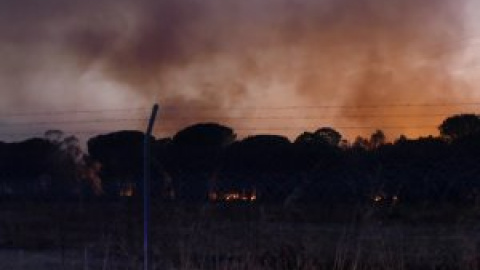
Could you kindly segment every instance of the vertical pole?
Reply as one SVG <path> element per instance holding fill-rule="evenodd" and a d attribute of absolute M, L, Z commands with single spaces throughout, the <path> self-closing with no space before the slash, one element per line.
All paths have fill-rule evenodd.
<path fill-rule="evenodd" d="M 144 157 L 144 188 L 143 193 L 144 227 L 144 270 L 151 270 L 151 244 L 150 225 L 151 219 L 150 198 L 151 194 L 150 189 L 150 175 L 151 163 L 150 161 L 151 149 L 150 139 L 158 110 L 159 108 L 158 104 L 155 104 L 152 109 L 151 115 L 149 121 L 148 127 L 146 133 L 144 137 L 144 147 L 143 151 Z"/>

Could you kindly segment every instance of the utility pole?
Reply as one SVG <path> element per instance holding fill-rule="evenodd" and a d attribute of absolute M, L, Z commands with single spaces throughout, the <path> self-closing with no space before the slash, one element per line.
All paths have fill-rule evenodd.
<path fill-rule="evenodd" d="M 151 258 L 152 254 L 151 249 L 151 230 L 150 228 L 151 218 L 150 199 L 151 195 L 150 186 L 151 178 L 150 180 L 151 160 L 151 144 L 150 140 L 153 128 L 159 107 L 158 104 L 154 104 L 149 121 L 147 130 L 144 137 L 144 147 L 143 151 L 144 157 L 144 168 L 143 166 L 144 174 L 144 188 L 143 193 L 144 227 L 144 270 L 151 270 Z"/>

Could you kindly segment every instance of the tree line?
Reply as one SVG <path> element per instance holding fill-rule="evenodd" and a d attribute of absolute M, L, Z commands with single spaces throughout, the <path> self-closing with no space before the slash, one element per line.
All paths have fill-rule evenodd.
<path fill-rule="evenodd" d="M 338 131 L 326 126 L 312 132 L 304 132 L 292 141 L 281 135 L 257 135 L 238 140 L 232 128 L 216 123 L 200 123 L 185 128 L 169 138 L 150 138 L 152 147 L 152 194 L 154 198 L 176 201 L 200 202 L 225 199 L 229 193 L 254 195 L 258 203 L 308 204 L 317 203 L 328 204 L 369 202 L 386 204 L 407 203 L 432 203 L 441 202 L 479 204 L 480 198 L 480 116 L 472 114 L 450 116 L 439 125 L 440 135 L 411 139 L 402 136 L 391 142 L 380 129 L 367 138 L 359 137 L 351 142 L 346 141 Z M 33 138 L 25 141 L 12 143 L 0 143 L 0 198 L 74 199 L 78 198 L 117 199 L 123 196 L 140 197 L 142 186 L 142 157 L 144 133 L 137 131 L 119 131 L 90 138 L 87 143 L 87 154 L 83 151 L 77 138 L 53 130 L 47 132 L 44 138 Z"/>

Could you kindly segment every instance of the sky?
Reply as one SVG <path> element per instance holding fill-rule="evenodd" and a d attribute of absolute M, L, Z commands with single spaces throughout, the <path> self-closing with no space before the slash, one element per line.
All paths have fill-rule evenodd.
<path fill-rule="evenodd" d="M 235 1 L 215 0 L 68 0 L 0 0 L 0 140 L 13 140 L 40 134 L 49 129 L 58 129 L 85 137 L 121 129 L 144 129 L 151 105 L 157 101 L 161 107 L 155 133 L 160 137 L 173 135 L 178 129 L 197 122 L 217 122 L 233 127 L 239 136 L 269 133 L 285 135 L 293 139 L 302 132 L 326 126 L 334 127 L 350 140 L 359 135 L 367 136 L 376 129 L 383 129 L 391 139 L 403 134 L 414 137 L 437 134 L 437 127 L 446 116 L 456 113 L 477 113 L 480 108 L 480 92 L 477 88 L 480 82 L 480 5 L 476 0 L 252 0 Z"/>

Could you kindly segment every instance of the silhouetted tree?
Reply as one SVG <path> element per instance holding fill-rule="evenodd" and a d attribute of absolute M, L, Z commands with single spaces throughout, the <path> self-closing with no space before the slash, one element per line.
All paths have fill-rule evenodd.
<path fill-rule="evenodd" d="M 302 196 L 297 196 L 296 200 L 313 203 L 322 201 L 324 204 L 327 201 L 345 199 L 345 195 L 340 195 L 344 190 L 343 180 L 339 173 L 342 166 L 342 152 L 348 149 L 348 142 L 342 142 L 342 135 L 334 129 L 327 127 L 319 129 L 313 133 L 304 133 L 297 138 L 294 144 L 297 169 L 301 174 L 297 173 L 297 186 L 294 191 Z M 303 185 L 299 188 L 299 184 Z"/>
<path fill-rule="evenodd" d="M 352 144 L 352 148 L 359 150 L 366 150 L 370 148 L 369 145 L 370 145 L 369 140 L 361 136 L 357 136 Z"/>
<path fill-rule="evenodd" d="M 386 137 L 383 131 L 379 130 L 377 130 L 371 135 L 369 143 L 370 148 L 375 149 L 385 144 L 386 140 Z"/>
<path fill-rule="evenodd" d="M 396 139 L 394 143 L 397 144 L 399 144 L 404 143 L 408 141 L 408 139 L 406 135 L 403 134 L 401 135 Z"/>
<path fill-rule="evenodd" d="M 439 127 L 440 132 L 441 136 L 449 140 L 455 140 L 472 136 L 480 134 L 480 116 L 473 114 L 460 114 L 462 115 L 457 115 L 449 117 L 445 120 L 443 122 Z"/>
<path fill-rule="evenodd" d="M 79 143 L 77 138 L 73 136 L 70 136 L 66 138 L 59 137 L 57 141 L 53 142 L 55 146 L 55 150 L 50 157 L 50 174 L 52 178 L 52 189 L 56 197 L 77 197 L 81 195 L 82 189 L 80 176 L 81 172 L 81 168 L 84 157 L 83 153 L 80 148 Z"/>
<path fill-rule="evenodd" d="M 7 145 L 9 144 L 0 141 L 0 197 L 7 195 L 10 189 L 9 184 L 6 178 L 6 159 L 8 158 L 7 151 Z"/>
<path fill-rule="evenodd" d="M 315 144 L 315 138 L 316 140 L 314 133 L 310 132 L 304 132 L 296 138 L 294 142 L 296 144 L 307 145 L 311 145 Z"/>
<path fill-rule="evenodd" d="M 101 170 L 100 175 L 102 180 L 104 192 L 110 196 L 117 196 L 122 193 L 126 195 L 132 195 L 141 194 L 143 174 L 143 147 L 144 133 L 139 131 L 120 131 L 118 132 L 96 136 L 87 141 L 88 151 L 92 159 L 98 161 L 101 165 Z M 155 171 L 152 176 L 152 179 L 156 179 Z M 151 137 L 152 145 L 155 139 Z"/>
<path fill-rule="evenodd" d="M 296 138 L 294 143 L 298 145 L 303 145 L 314 146 L 322 144 L 327 144 L 331 146 L 338 146 L 341 141 L 342 137 L 340 133 L 333 129 L 329 127 L 320 128 L 314 132 L 305 132 L 300 135 Z"/>
<path fill-rule="evenodd" d="M 343 136 L 335 130 L 327 127 L 328 128 L 321 128 L 314 132 L 304 132 L 294 141 L 296 161 L 297 168 L 301 170 L 310 170 L 317 166 L 328 166 L 327 164 L 339 154 L 340 150 L 339 144 Z"/>
<path fill-rule="evenodd" d="M 81 149 L 80 142 L 75 136 L 69 136 L 65 137 L 61 131 L 53 130 L 55 131 L 47 131 L 45 135 L 46 139 L 54 145 L 54 149 L 49 157 L 49 177 L 51 180 L 51 188 L 53 193 L 56 197 L 73 198 L 80 198 L 86 195 L 91 196 L 97 196 L 102 194 L 101 181 L 98 175 L 99 169 L 98 165 L 89 159 L 88 155 Z"/>
<path fill-rule="evenodd" d="M 34 138 L 19 142 L 9 143 L 3 144 L 0 155 L 3 159 L 1 164 L 2 170 L 0 174 L 4 186 L 4 190 L 11 196 L 16 197 L 30 197 L 45 196 L 49 191 L 51 182 L 50 179 L 49 164 L 50 156 L 55 152 L 55 145 L 44 139 L 38 138 Z"/>
<path fill-rule="evenodd" d="M 226 168 L 220 182 L 226 178 L 236 177 L 235 186 L 250 190 L 256 189 L 260 196 L 259 197 L 261 201 L 282 201 L 288 192 L 292 190 L 290 179 L 288 175 L 293 167 L 293 150 L 291 142 L 286 137 L 277 135 L 257 135 L 248 137 L 233 145 L 228 152 Z"/>
<path fill-rule="evenodd" d="M 386 143 L 385 134 L 381 131 L 374 132 L 369 139 L 359 137 L 351 144 L 341 141 L 342 136 L 332 128 L 321 128 L 314 132 L 303 132 L 292 144 L 287 137 L 276 135 L 256 135 L 237 141 L 232 129 L 215 123 L 197 124 L 179 131 L 173 138 L 151 139 L 153 154 L 152 163 L 155 195 L 168 197 L 175 193 L 181 201 L 205 201 L 208 197 L 208 192 L 215 183 L 223 191 L 256 190 L 260 201 L 280 203 L 288 197 L 288 202 L 320 203 L 324 207 L 335 204 L 364 202 L 386 205 L 395 203 L 432 204 L 440 202 L 461 203 L 480 203 L 480 122 L 476 115 L 459 115 L 447 118 L 440 127 L 442 135 L 416 139 L 408 139 L 404 136 L 392 143 Z M 137 131 L 122 131 L 95 137 L 88 141 L 90 157 L 83 153 L 78 140 L 74 136 L 66 137 L 61 131 L 52 130 L 42 139 L 37 138 L 15 143 L 0 143 L 0 190 L 3 194 L 15 192 L 25 197 L 37 194 L 53 194 L 74 197 L 87 191 L 99 195 L 103 188 L 107 194 L 118 195 L 125 183 L 141 188 L 144 133 Z"/>
<path fill-rule="evenodd" d="M 227 146 L 235 141 L 236 136 L 231 128 L 215 123 L 200 123 L 185 128 L 179 131 L 173 138 L 173 143 L 177 145 L 186 146 L 196 147 L 201 146 L 206 146 L 210 147 L 221 148 Z"/>
<path fill-rule="evenodd" d="M 338 146 L 341 141 L 342 137 L 342 135 L 337 131 L 332 128 L 328 127 L 322 127 L 324 128 L 320 128 L 314 132 L 314 136 L 317 137 L 317 140 L 325 142 L 333 146 Z"/>
<path fill-rule="evenodd" d="M 186 128 L 178 132 L 173 138 L 170 145 L 169 150 L 168 170 L 171 174 L 173 178 L 176 196 L 181 200 L 202 201 L 208 199 L 208 193 L 216 174 L 221 168 L 221 158 L 225 148 L 235 141 L 236 136 L 231 128 L 215 123 L 201 123 Z"/>

